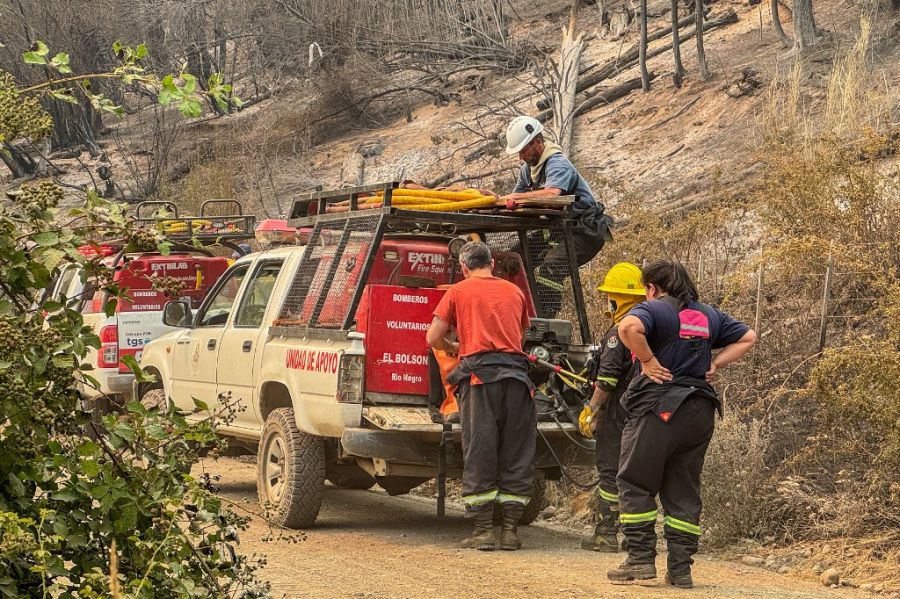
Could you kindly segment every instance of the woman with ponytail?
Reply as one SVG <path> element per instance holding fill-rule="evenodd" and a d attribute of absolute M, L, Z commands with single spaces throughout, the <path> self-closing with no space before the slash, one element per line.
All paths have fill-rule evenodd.
<path fill-rule="evenodd" d="M 620 402 L 628 414 L 624 429 L 617 477 L 621 530 L 626 538 L 628 557 L 622 565 L 607 572 L 611 582 L 624 582 L 655 578 L 657 494 L 664 510 L 664 532 L 669 552 L 665 579 L 668 584 L 684 588 L 692 588 L 691 565 L 699 545 L 701 508 L 700 477 L 706 452 L 713 433 L 715 412 L 721 413 L 721 404 L 711 384 L 719 369 L 737 360 L 750 350 L 756 341 L 756 334 L 746 325 L 713 307 L 699 302 L 697 289 L 685 267 L 677 261 L 659 260 L 642 269 L 642 282 L 648 300 L 634 307 L 619 325 L 619 338 L 641 364 L 641 373 L 631 383 Z"/>

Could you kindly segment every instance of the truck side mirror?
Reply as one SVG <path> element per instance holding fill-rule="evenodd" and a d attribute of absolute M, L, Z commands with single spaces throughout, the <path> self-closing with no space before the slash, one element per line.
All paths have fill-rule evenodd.
<path fill-rule="evenodd" d="M 163 323 L 168 326 L 185 328 L 193 325 L 193 316 L 190 305 L 187 301 L 181 300 L 174 300 L 166 303 L 163 312 Z"/>

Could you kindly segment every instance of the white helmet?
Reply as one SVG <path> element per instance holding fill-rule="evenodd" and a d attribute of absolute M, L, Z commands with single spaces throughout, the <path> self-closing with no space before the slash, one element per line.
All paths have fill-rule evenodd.
<path fill-rule="evenodd" d="M 507 144 L 506 153 L 511 155 L 519 152 L 538 135 L 543 131 L 543 126 L 540 121 L 532 117 L 526 116 L 516 116 L 509 124 L 506 131 L 506 136 Z"/>

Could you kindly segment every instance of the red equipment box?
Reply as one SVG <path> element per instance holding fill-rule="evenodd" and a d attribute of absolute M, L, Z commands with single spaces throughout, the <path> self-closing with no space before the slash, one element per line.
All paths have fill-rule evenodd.
<path fill-rule="evenodd" d="M 153 289 L 153 277 L 171 277 L 182 283 L 185 287 L 177 297 L 190 300 L 193 309 L 197 309 L 210 289 L 228 268 L 228 261 L 223 257 L 208 257 L 189 254 L 172 254 L 167 256 L 153 255 L 143 255 L 129 260 L 123 268 L 117 270 L 114 279 L 119 285 L 127 290 L 117 307 L 117 312 L 161 311 L 166 302 L 175 298 Z M 95 311 L 101 311 L 106 298 L 100 296 L 95 298 Z"/>
<path fill-rule="evenodd" d="M 359 313 L 359 330 L 365 332 L 366 359 L 366 391 L 371 392 L 422 395 L 427 395 L 429 389 L 428 368 L 428 349 L 425 339 L 426 332 L 433 318 L 433 313 L 444 293 L 444 289 L 424 288 L 412 288 L 388 285 L 367 285 Z"/>

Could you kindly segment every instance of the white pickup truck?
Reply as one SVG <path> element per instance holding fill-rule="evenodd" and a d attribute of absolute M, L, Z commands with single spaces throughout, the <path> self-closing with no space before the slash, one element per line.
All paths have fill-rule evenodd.
<path fill-rule="evenodd" d="M 389 186 L 385 208 L 374 210 L 295 218 L 306 243 L 273 249 L 240 258 L 224 274 L 195 313 L 183 302 L 169 302 L 164 311 L 165 324 L 182 328 L 153 341 L 143 348 L 141 366 L 156 377 L 155 382 L 138 384 L 137 394 L 147 406 L 170 400 L 190 414 L 197 398 L 213 408 L 223 401 L 238 402 L 244 409 L 221 431 L 236 446 L 258 454 L 258 494 L 276 523 L 293 528 L 312 526 L 319 512 L 327 479 L 340 488 L 369 488 L 377 482 L 391 494 L 401 494 L 432 478 L 459 477 L 462 465 L 458 426 L 433 422 L 434 388 L 428 376 L 434 372 L 423 336 L 445 287 L 461 276 L 450 249 L 463 227 L 451 233 L 430 234 L 426 221 L 439 222 L 452 217 L 487 235 L 488 243 L 495 239 L 496 273 L 528 289 L 534 288 L 533 276 L 518 253 L 503 251 L 507 233 L 551 226 L 545 219 L 496 216 L 467 219 L 470 215 L 430 215 L 390 207 Z M 530 522 L 543 507 L 543 480 L 559 478 L 563 462 L 592 463 L 589 445 L 573 443 L 576 427 L 558 417 L 571 408 L 557 404 L 539 424 L 536 496 L 525 519 Z M 588 348 L 571 342 L 572 326 L 568 321 L 534 318 L 525 344 L 543 359 L 565 358 L 569 364 L 584 364 Z M 553 372 L 536 370 L 535 377 L 545 390 L 552 386 Z M 317 195 L 320 208 L 354 191 Z M 306 205 L 295 206 L 294 217 L 303 216 Z M 584 312 L 579 288 L 577 302 Z"/>

